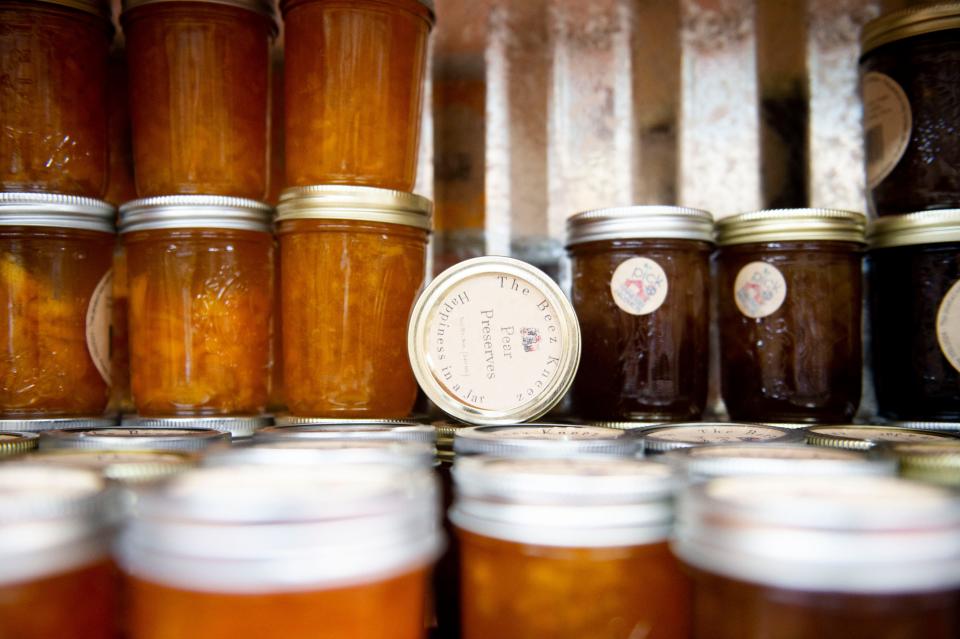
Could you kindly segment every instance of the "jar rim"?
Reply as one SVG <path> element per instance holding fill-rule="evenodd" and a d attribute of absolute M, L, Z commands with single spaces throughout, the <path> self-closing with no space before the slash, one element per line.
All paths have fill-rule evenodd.
<path fill-rule="evenodd" d="M 835 209 L 815 208 L 762 209 L 720 219 L 716 224 L 717 244 L 721 246 L 749 243 L 800 241 L 838 241 L 865 244 L 866 216 L 860 213 Z"/>
<path fill-rule="evenodd" d="M 800 431 L 761 424 L 730 422 L 693 422 L 685 423 L 664 424 L 656 427 L 640 429 L 637 435 L 643 442 L 645 451 L 649 453 L 658 453 L 697 446 L 735 443 L 762 442 L 781 443 L 802 442 L 803 436 Z"/>
<path fill-rule="evenodd" d="M 271 33 L 274 37 L 278 31 L 277 22 L 277 16 L 272 3 L 268 0 L 121 0 L 122 5 L 121 18 L 122 20 L 128 12 L 146 5 L 180 3 L 207 4 L 226 6 L 250 11 L 261 15 L 269 19 L 271 26 Z"/>
<path fill-rule="evenodd" d="M 869 248 L 876 249 L 928 244 L 960 242 L 960 209 L 936 209 L 900 215 L 881 216 L 871 221 L 868 227 L 867 236 Z"/>
<path fill-rule="evenodd" d="M 102 232 L 111 234 L 115 232 L 116 209 L 107 202 L 93 198 L 63 194 L 32 192 L 0 192 L 0 226 L 19 226 L 65 228 Z"/>
<path fill-rule="evenodd" d="M 147 417 L 136 415 L 122 417 L 121 426 L 128 427 L 167 429 L 196 428 L 215 430 L 230 433 L 232 439 L 252 437 L 256 431 L 271 424 L 271 418 L 266 416 L 214 416 L 192 417 Z"/>
<path fill-rule="evenodd" d="M 173 450 L 194 451 L 203 449 L 216 444 L 226 444 L 230 442 L 230 433 L 203 428 L 144 428 L 124 426 L 110 426 L 98 428 L 63 428 L 55 430 L 48 430 L 40 432 L 39 449 L 43 451 L 57 449 L 143 450 Z"/>
<path fill-rule="evenodd" d="M 271 208 L 268 204 L 244 198 L 208 195 L 172 195 L 138 199 L 121 205 L 119 231 L 121 235 L 138 231 L 201 228 L 271 232 Z"/>
<path fill-rule="evenodd" d="M 567 248 L 579 244 L 596 241 L 638 239 L 680 239 L 714 243 L 714 218 L 708 211 L 678 206 L 638 205 L 590 210 L 575 214 L 566 220 Z"/>
<path fill-rule="evenodd" d="M 862 57 L 880 46 L 908 38 L 929 33 L 960 28 L 960 2 L 939 2 L 930 4 L 904 8 L 884 14 L 866 23 L 862 30 L 860 40 Z"/>
<path fill-rule="evenodd" d="M 453 449 L 456 455 L 486 455 L 509 458 L 571 457 L 581 455 L 603 455 L 627 457 L 633 456 L 640 452 L 640 440 L 627 431 L 603 427 L 566 424 L 530 423 L 522 424 L 476 426 L 459 429 L 453 434 Z"/>
<path fill-rule="evenodd" d="M 415 227 L 430 232 L 433 204 L 428 198 L 412 193 L 382 188 L 330 184 L 286 188 L 281 194 L 277 208 L 276 220 L 278 224 L 291 220 L 305 219 L 366 221 Z"/>

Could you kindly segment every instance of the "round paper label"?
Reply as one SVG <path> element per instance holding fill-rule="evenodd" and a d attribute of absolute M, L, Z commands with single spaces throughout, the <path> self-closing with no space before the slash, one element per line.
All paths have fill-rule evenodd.
<path fill-rule="evenodd" d="M 912 113 L 908 97 L 898 83 L 891 77 L 881 73 L 869 72 L 863 76 L 862 87 L 864 110 L 864 127 L 867 167 L 867 180 L 870 188 L 874 188 L 888 176 L 899 162 L 909 145 L 912 129 Z"/>
<path fill-rule="evenodd" d="M 769 316 L 778 310 L 784 302 L 786 295 L 786 282 L 781 272 L 774 265 L 760 261 L 748 263 L 739 271 L 734 284 L 734 291 L 735 302 L 739 310 L 746 316 L 752 318 L 761 318 Z"/>
<path fill-rule="evenodd" d="M 941 351 L 946 359 L 956 370 L 960 371 L 960 279 L 950 287 L 944 296 L 939 307 L 936 320 L 936 332 Z"/>
<path fill-rule="evenodd" d="M 947 435 L 937 435 L 906 430 L 888 429 L 852 429 L 840 427 L 836 428 L 816 428 L 816 434 L 862 440 L 873 441 L 904 442 L 914 442 L 939 441 L 951 438 Z"/>
<path fill-rule="evenodd" d="M 620 309 L 633 315 L 646 315 L 654 312 L 664 303 L 668 290 L 668 282 L 666 274 L 656 261 L 643 257 L 635 257 L 622 262 L 615 271 L 610 283 L 611 291 L 614 301 Z"/>
<path fill-rule="evenodd" d="M 650 433 L 648 437 L 655 440 L 689 443 L 711 443 L 765 441 L 784 437 L 782 432 L 773 428 L 767 428 L 762 426 L 722 425 L 711 426 L 668 428 Z"/>
<path fill-rule="evenodd" d="M 108 270 L 97 285 L 89 301 L 86 317 L 86 338 L 88 351 L 98 371 L 105 382 L 110 385 L 111 379 L 110 335 L 112 308 L 112 271 Z"/>

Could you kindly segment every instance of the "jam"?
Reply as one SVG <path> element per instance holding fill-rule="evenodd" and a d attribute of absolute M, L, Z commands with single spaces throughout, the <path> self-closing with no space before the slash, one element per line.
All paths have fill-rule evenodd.
<path fill-rule="evenodd" d="M 282 0 L 285 42 L 286 176 L 289 187 L 332 183 L 360 185 L 411 191 L 415 182 L 428 37 L 434 20 L 431 8 L 419 0 Z"/>
<path fill-rule="evenodd" d="M 103 198 L 115 206 L 136 199 L 134 181 L 131 132 L 129 108 L 126 54 L 122 47 L 115 47 L 110 53 L 108 69 L 108 127 L 109 165 L 107 190 Z"/>
<path fill-rule="evenodd" d="M 133 403 L 130 386 L 129 349 L 128 292 L 126 251 L 122 242 L 117 242 L 114 250 L 112 272 L 112 294 L 110 344 L 110 366 L 111 374 L 110 395 L 108 410 L 114 414 L 132 413 L 135 409 Z"/>

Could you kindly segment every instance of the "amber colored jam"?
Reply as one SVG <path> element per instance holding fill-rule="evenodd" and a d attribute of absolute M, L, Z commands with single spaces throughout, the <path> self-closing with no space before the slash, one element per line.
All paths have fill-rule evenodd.
<path fill-rule="evenodd" d="M 189 637 L 193 639 L 224 639 L 232 637 L 254 637 L 292 639 L 417 639 L 424 637 L 424 603 L 426 599 L 427 575 L 425 569 L 372 583 L 324 590 L 255 594 L 226 594 L 183 590 L 130 577 L 128 581 L 129 608 L 127 622 L 129 639 L 170 639 L 174 637 Z"/>
<path fill-rule="evenodd" d="M 794 241 L 723 246 L 718 253 L 718 296 L 722 395 L 731 419 L 742 421 L 770 421 L 843 423 L 853 416 L 859 404 L 861 389 L 861 272 L 862 250 L 859 244 L 839 241 Z M 754 262 L 763 262 L 777 268 L 785 284 L 785 297 L 778 309 L 763 317 L 749 317 L 738 308 L 735 283 L 742 267 Z"/>
<path fill-rule="evenodd" d="M 111 562 L 102 562 L 65 573 L 20 583 L 0 585 L 0 637 L 12 639 L 113 639 L 117 637 L 117 620 L 119 612 L 117 571 Z"/>
<path fill-rule="evenodd" d="M 110 233 L 70 229 L 0 226 L 0 308 L 5 309 L 0 316 L 0 417 L 55 417 L 100 415 L 106 406 L 109 392 L 108 385 L 90 356 L 87 317 L 92 296 L 110 269 L 115 236 Z"/>
<path fill-rule="evenodd" d="M 108 157 L 107 128 L 107 66 L 110 27 L 107 19 L 53 3 L 0 0 L 0 189 L 7 191 L 45 191 L 101 198 L 107 186 Z"/>
<path fill-rule="evenodd" d="M 960 420 L 960 373 L 945 356 L 938 339 L 937 328 L 938 311 L 945 296 L 952 286 L 960 280 L 960 246 L 957 242 L 873 249 L 869 254 L 873 373 L 879 414 L 887 418 L 929 420 Z"/>
<path fill-rule="evenodd" d="M 122 20 L 127 45 L 131 118 L 136 186 L 138 197 L 177 194 L 216 194 L 263 200 L 267 196 L 270 47 L 273 25 L 269 17 L 251 10 L 210 2 L 166 2 L 141 5 L 123 13 Z"/>
<path fill-rule="evenodd" d="M 701 416 L 706 402 L 709 353 L 709 322 L 710 244 L 691 240 L 640 239 L 593 242 L 572 246 L 572 298 L 582 330 L 582 351 L 579 370 L 573 387 L 574 412 L 579 416 L 598 420 L 647 419 L 696 419 Z M 637 256 L 653 260 L 667 277 L 658 284 L 669 288 L 661 307 L 647 314 L 633 314 L 618 306 L 611 291 L 611 282 L 619 266 Z"/>
<path fill-rule="evenodd" d="M 124 48 L 116 48 L 110 53 L 108 72 L 108 128 L 109 162 L 108 183 L 104 199 L 115 206 L 119 206 L 124 203 L 136 199 L 134 181 L 131 132 L 129 109 L 126 55 Z"/>
<path fill-rule="evenodd" d="M 268 391 L 273 272 L 273 237 L 267 232 L 201 228 L 136 231 L 124 236 L 128 256 L 130 352 L 131 386 L 137 412 L 143 416 L 228 415 L 260 414 L 266 407 Z"/>
<path fill-rule="evenodd" d="M 429 10 L 416 0 L 287 0 L 283 4 L 285 39 L 286 174 L 288 187 L 321 184 L 352 184 L 412 191 L 416 177 L 422 97 L 428 38 L 433 20 Z"/>
<path fill-rule="evenodd" d="M 798 591 L 753 584 L 711 574 L 690 568 L 694 578 L 694 639 L 956 639 L 960 634 L 960 591 L 918 593 L 914 594 L 860 594 Z"/>
<path fill-rule="evenodd" d="M 111 374 L 109 410 L 116 413 L 130 413 L 134 410 L 130 386 L 130 379 L 128 315 L 128 291 L 126 251 L 122 241 L 118 241 L 114 249 L 112 279 L 112 294 L 110 344 Z"/>
<path fill-rule="evenodd" d="M 690 583 L 665 542 L 639 546 L 604 548 L 577 548 L 536 546 L 498 540 L 460 530 L 462 631 L 463 639 L 527 639 L 538 638 L 563 639 L 686 639 L 691 631 Z"/>
<path fill-rule="evenodd" d="M 409 316 L 425 276 L 427 232 L 421 229 L 397 224 L 336 220 L 297 219 L 281 222 L 278 230 L 282 269 L 282 319 L 285 398 L 291 414 L 301 416 L 394 418 L 407 416 L 415 403 L 417 388 L 407 353 L 407 328 Z"/>

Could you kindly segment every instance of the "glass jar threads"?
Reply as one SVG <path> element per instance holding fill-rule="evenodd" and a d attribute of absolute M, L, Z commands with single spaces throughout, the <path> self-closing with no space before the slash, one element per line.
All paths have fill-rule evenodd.
<path fill-rule="evenodd" d="M 878 413 L 885 418 L 907 420 L 960 420 L 960 272 L 960 208 L 879 218 L 873 222 L 869 234 L 870 315 L 872 332 L 872 368 L 877 397 Z"/>
<path fill-rule="evenodd" d="M 285 155 L 287 185 L 306 186 L 317 184 L 351 184 L 411 191 L 415 182 L 420 129 L 420 118 L 428 39 L 434 20 L 432 0 L 284 0 L 280 3 L 284 18 L 285 60 Z"/>
<path fill-rule="evenodd" d="M 411 193 L 362 187 L 326 185 L 289 189 L 283 193 L 277 211 L 281 264 L 281 297 L 285 398 L 290 413 L 297 416 L 364 418 L 396 418 L 408 416 L 413 407 L 418 389 L 407 356 L 406 339 L 408 318 L 426 274 L 426 247 L 430 225 L 431 203 L 426 199 Z"/>
<path fill-rule="evenodd" d="M 673 484 L 667 465 L 621 458 L 531 459 L 500 459 L 482 456 L 457 458 L 453 470 L 457 496 L 450 516 L 459 537 L 462 593 L 462 636 L 466 639 L 528 639 L 534 637 L 562 638 L 643 636 L 652 639 L 684 639 L 689 636 L 692 613 L 688 580 L 667 545 L 672 519 L 671 499 Z"/>
<path fill-rule="evenodd" d="M 98 0 L 64 0 L 42 1 L 4 0 L 0 5 L 0 75 L 3 79 L 0 104 L 0 191 L 44 191 L 98 198 L 106 193 L 108 176 L 107 99 L 107 65 L 111 34 L 109 3 Z"/>
<path fill-rule="evenodd" d="M 139 198 L 176 194 L 202 194 L 223 195 L 262 200 L 267 197 L 269 123 L 270 43 L 276 28 L 270 2 L 258 0 L 179 1 L 159 0 L 125 0 L 122 16 L 129 70 L 129 93 L 136 190 Z"/>
<path fill-rule="evenodd" d="M 860 402 L 862 365 L 861 331 L 862 265 L 865 219 L 860 213 L 820 209 L 784 209 L 744 213 L 717 222 L 718 260 L 718 297 L 722 396 L 732 419 L 741 421 L 846 423 L 851 419 Z"/>
<path fill-rule="evenodd" d="M 709 305 L 710 261 L 713 239 L 713 220 L 708 212 L 668 206 L 639 206 L 584 212 L 571 217 L 567 223 L 567 247 L 572 263 L 572 299 L 582 330 L 581 364 L 572 390 L 575 413 L 584 418 L 604 420 L 698 420 L 706 404 L 709 351 Z"/>
<path fill-rule="evenodd" d="M 170 196 L 133 201 L 121 207 L 120 229 L 127 252 L 131 389 L 138 414 L 145 417 L 182 416 L 257 415 L 265 410 L 268 394 L 273 253 L 269 206 L 249 200 L 215 196 Z"/>
<path fill-rule="evenodd" d="M 104 202 L 82 197 L 36 193 L 0 193 L 0 307 L 6 310 L 0 316 L 0 418 L 38 418 L 102 415 L 107 404 L 110 378 L 110 308 L 112 252 L 115 240 L 113 207 Z"/>

